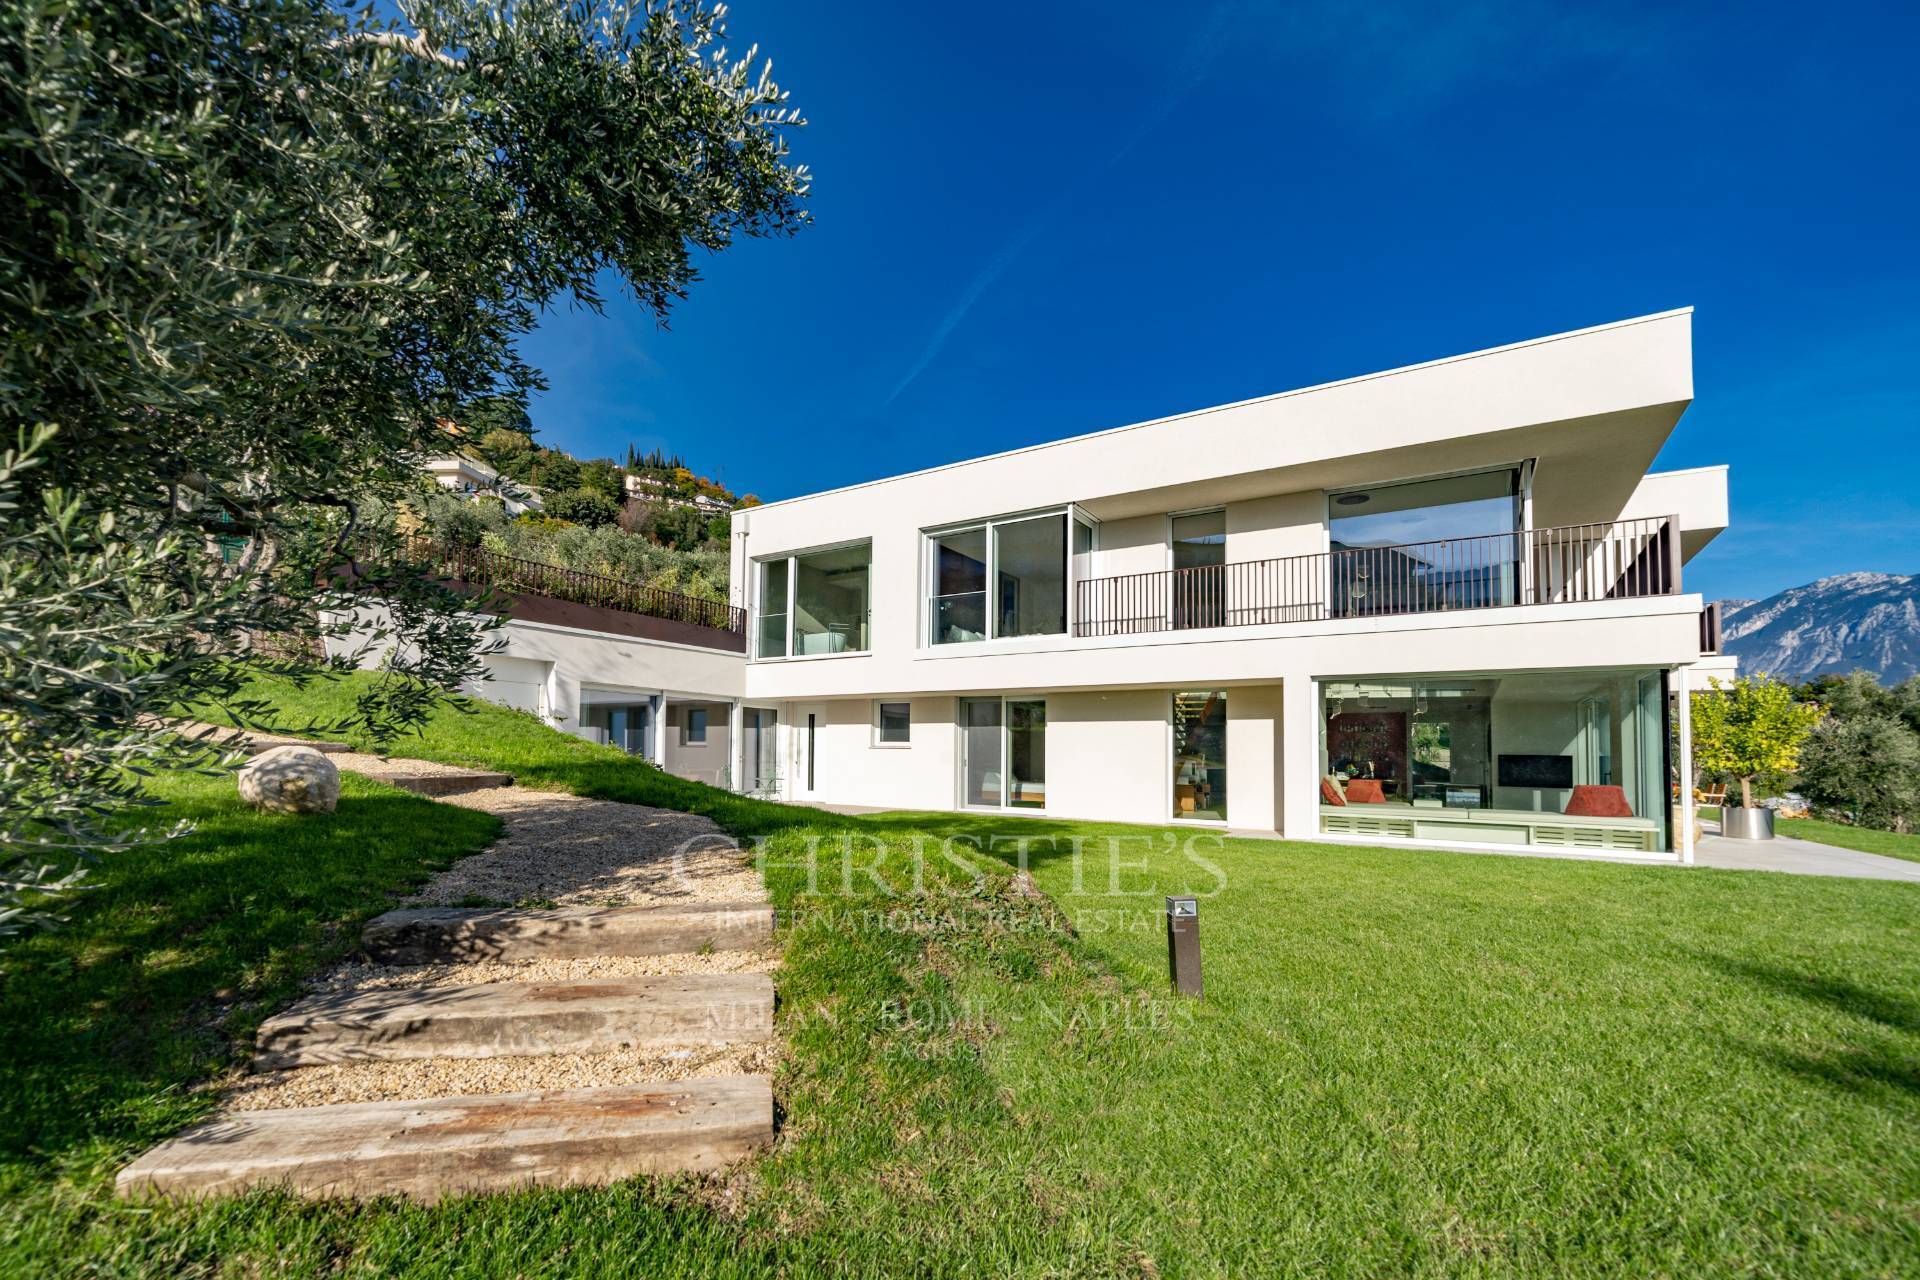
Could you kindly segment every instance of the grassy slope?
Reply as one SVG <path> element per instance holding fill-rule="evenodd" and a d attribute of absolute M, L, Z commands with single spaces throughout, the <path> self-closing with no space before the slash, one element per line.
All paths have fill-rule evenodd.
<path fill-rule="evenodd" d="M 1236 841 L 1185 849 L 1162 831 L 941 814 L 847 820 L 727 797 L 493 710 L 437 722 L 416 754 L 499 767 L 594 794 L 702 809 L 770 845 L 769 887 L 790 916 L 780 1018 L 795 1051 L 778 1084 L 785 1115 L 781 1151 L 759 1164 L 733 1221 L 709 1216 L 695 1191 L 642 1187 L 476 1199 L 438 1210 L 288 1206 L 268 1197 L 135 1219 L 77 1188 L 56 1215 L 40 1191 L 35 1232 L 56 1217 L 80 1242 L 62 1260 L 124 1271 L 171 1255 L 259 1269 L 286 1249 L 294 1270 L 408 1268 L 433 1274 L 817 1271 L 831 1266 L 871 1272 L 1439 1274 L 1903 1274 L 1920 1265 L 1920 898 L 1909 885 Z M 1077 936 L 1047 930 L 1052 905 L 1017 893 L 997 860 L 965 896 L 882 891 L 864 867 L 901 877 L 907 838 L 1026 836 L 1034 878 L 1080 925 Z M 1209 999 L 1199 1004 L 1166 1000 L 1158 894 L 1201 890 Z M 836 832 L 862 837 L 858 875 L 827 858 L 809 890 L 809 849 L 825 858 Z M 929 885 L 972 883 L 954 860 L 932 857 Z M 19 1176 L 37 1188 L 57 1175 L 28 1166 Z M 861 911 L 900 910 L 883 929 Z M 338 691 L 303 698 L 310 715 Z"/>

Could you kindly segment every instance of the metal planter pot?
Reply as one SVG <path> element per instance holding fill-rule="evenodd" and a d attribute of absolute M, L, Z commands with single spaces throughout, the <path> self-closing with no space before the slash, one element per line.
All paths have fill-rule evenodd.
<path fill-rule="evenodd" d="M 1768 808 L 1727 806 L 1722 808 L 1722 834 L 1731 838 L 1747 840 L 1769 840 L 1774 838 L 1774 811 Z"/>

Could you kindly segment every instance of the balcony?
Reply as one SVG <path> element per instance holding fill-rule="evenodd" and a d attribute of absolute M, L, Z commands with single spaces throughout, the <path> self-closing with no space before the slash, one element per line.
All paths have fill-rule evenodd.
<path fill-rule="evenodd" d="M 1583 603 L 1678 594 L 1681 589 L 1679 520 L 1666 516 L 1379 547 L 1340 549 L 1318 554 L 1081 580 L 1076 584 L 1074 635 L 1085 637 L 1435 613 L 1541 604 Z"/>
<path fill-rule="evenodd" d="M 422 569 L 467 587 L 506 595 L 505 611 L 513 618 L 739 652 L 745 650 L 745 611 L 727 604 L 655 588 L 634 580 L 513 557 L 475 548 L 452 547 L 422 538 L 408 538 L 403 548 L 404 558 Z"/>

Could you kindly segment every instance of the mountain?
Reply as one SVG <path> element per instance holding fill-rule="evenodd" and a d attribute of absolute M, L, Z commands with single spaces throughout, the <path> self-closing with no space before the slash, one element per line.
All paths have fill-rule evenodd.
<path fill-rule="evenodd" d="M 1889 685 L 1920 673 L 1920 576 L 1859 572 L 1836 575 L 1761 600 L 1732 599 L 1720 601 L 1725 651 L 1738 655 L 1742 672 L 1768 672 L 1786 679 L 1802 680 L 1818 674 L 1870 670 Z"/>

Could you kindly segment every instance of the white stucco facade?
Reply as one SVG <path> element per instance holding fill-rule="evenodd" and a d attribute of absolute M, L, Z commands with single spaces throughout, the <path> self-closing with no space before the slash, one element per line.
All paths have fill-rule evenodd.
<path fill-rule="evenodd" d="M 1361 677 L 1417 676 L 1406 695 L 1424 704 L 1426 686 L 1497 705 L 1503 760 L 1574 758 L 1574 779 L 1618 783 L 1624 760 L 1640 768 L 1634 804 L 1653 806 L 1651 689 L 1700 660 L 1700 597 L 1683 590 L 1680 566 L 1727 524 L 1725 468 L 1649 476 L 1647 468 L 1691 399 L 1691 312 L 1676 311 L 1089 435 L 734 513 L 732 583 L 752 637 L 768 636 L 743 666 L 741 700 L 778 717 L 779 794 L 791 799 L 855 806 L 942 809 L 1005 807 L 1060 817 L 1171 823 L 1224 807 L 1222 825 L 1312 839 L 1324 835 L 1320 782 L 1330 771 L 1324 691 Z M 1336 495 L 1510 472 L 1515 481 L 1511 563 L 1500 568 L 1513 593 L 1483 606 L 1400 613 L 1312 594 L 1333 565 Z M 1063 625 L 1006 638 L 949 624 L 948 601 L 1023 618 L 1037 591 L 996 558 L 993 586 L 947 596 L 948 566 L 972 562 L 937 539 L 988 521 L 1014 525 L 1037 514 L 1064 513 L 1069 533 Z M 1175 574 L 1176 516 L 1219 513 L 1204 548 L 1213 595 L 1144 629 L 1102 629 L 1125 592 L 1197 580 Z M 1496 685 L 1541 672 L 1579 673 L 1585 685 L 1625 689 L 1611 705 L 1582 694 L 1585 749 L 1519 730 L 1528 712 Z M 1504 840 L 1493 812 L 1522 792 L 1484 781 L 1479 815 L 1413 809 L 1414 773 L 1401 769 L 1408 830 L 1460 818 L 1464 843 Z M 1206 753 L 1174 741 L 1182 691 L 1208 691 Z M 808 614 L 799 581 L 817 552 L 820 581 L 850 602 L 827 623 Z M 970 738 L 966 699 L 1001 699 L 1002 748 L 979 726 Z M 1451 551 L 1420 553 L 1429 597 Z M 968 765 L 969 752 L 1025 752 L 1003 768 Z M 1584 839 L 1593 832 L 1556 832 L 1513 820 L 1528 839 Z M 1538 812 L 1563 804 L 1570 787 L 1530 792 Z M 1685 841 L 1660 816 L 1659 855 Z M 865 546 L 865 596 L 852 576 Z M 1002 804 L 980 805 L 982 780 Z M 1623 528 L 1630 534 L 1540 532 Z M 1508 545 L 1482 536 L 1459 546 Z"/>

